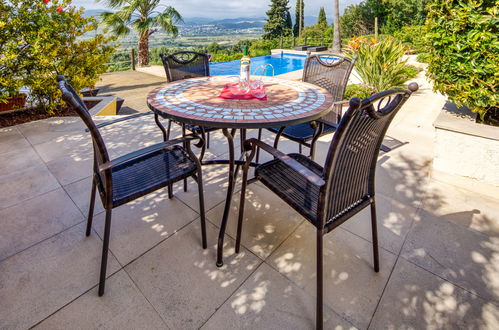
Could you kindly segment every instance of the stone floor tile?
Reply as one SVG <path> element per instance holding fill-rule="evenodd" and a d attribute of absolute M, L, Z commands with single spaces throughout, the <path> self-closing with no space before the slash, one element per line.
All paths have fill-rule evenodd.
<path fill-rule="evenodd" d="M 203 329 L 290 329 L 315 329 L 316 307 L 315 298 L 310 295 L 267 265 L 263 263 L 225 303 L 217 311 L 202 328 Z M 354 327 L 344 320 L 326 306 L 324 313 L 325 329 L 350 329 Z"/>
<path fill-rule="evenodd" d="M 87 217 L 90 203 L 90 199 L 92 180 L 90 176 L 86 178 L 64 186 L 64 188 L 70 197 L 78 207 L 85 217 Z M 94 216 L 104 211 L 100 197 L 96 193 L 96 199 L 94 209 Z"/>
<path fill-rule="evenodd" d="M 63 189 L 58 189 L 51 192 L 44 194 L 12 207 L 0 210 L 0 261 L 64 230 L 71 226 L 83 221 L 83 217 L 81 213 L 64 191 Z"/>
<path fill-rule="evenodd" d="M 21 124 L 16 126 L 29 142 L 34 145 L 39 144 L 56 139 L 63 135 L 71 133 L 89 134 L 84 132 L 85 127 L 83 122 L 79 117 L 73 116 L 75 117 L 54 117 L 36 121 Z"/>
<path fill-rule="evenodd" d="M 26 139 L 19 130 L 17 125 L 13 127 L 0 128 L 0 154 L 5 154 L 5 153 L 31 147 L 30 143 Z"/>
<path fill-rule="evenodd" d="M 43 161 L 34 150 L 31 146 L 27 147 L 24 147 L 4 153 L 0 159 L 0 173 L 12 173 L 21 170 L 27 169 L 32 167 L 37 166 L 43 165 Z"/>
<path fill-rule="evenodd" d="M 324 237 L 324 302 L 342 317 L 358 328 L 367 328 L 396 260 L 396 256 L 380 248 L 380 273 L 374 272 L 373 265 L 372 244 L 365 240 L 341 228 L 337 228 Z M 308 223 L 304 223 L 265 261 L 274 268 L 315 297 L 316 293 L 316 228 Z"/>
<path fill-rule="evenodd" d="M 62 134 L 57 133 L 57 136 L 45 142 L 33 146 L 44 162 L 49 162 L 59 158 L 70 157 L 74 158 L 81 157 L 88 157 L 89 155 L 93 155 L 92 142 L 89 133 L 87 133 L 83 131 L 71 132 L 66 132 Z"/>
<path fill-rule="evenodd" d="M 393 253 L 398 255 L 401 249 L 406 236 L 410 229 L 413 221 L 416 217 L 416 208 L 412 206 L 404 204 L 379 194 L 376 198 L 377 222 L 378 240 L 379 246 L 384 248 Z M 341 225 L 341 227 L 367 240 L 372 242 L 371 216 L 370 207 L 367 207 L 356 215 Z"/>
<path fill-rule="evenodd" d="M 267 258 L 297 227 L 305 219 L 276 195 L 260 183 L 256 183 L 248 186 L 246 193 L 245 206 L 245 216 L 242 229 L 242 245 L 263 259 Z M 233 197 L 226 231 L 232 238 L 236 238 L 237 226 L 237 221 L 239 210 L 240 192 L 236 192 Z M 221 203 L 207 214 L 208 219 L 220 227 L 225 203 Z"/>
<path fill-rule="evenodd" d="M 431 211 L 431 213 L 438 217 L 455 223 L 470 229 L 495 237 L 499 236 L 499 200 L 499 196 L 483 195 L 475 193 L 471 193 L 465 189 L 443 183 L 436 181 L 432 181 L 427 188 L 428 192 L 432 194 L 436 198 L 424 200 L 424 208 Z"/>
<path fill-rule="evenodd" d="M 402 257 L 447 280 L 486 299 L 499 302 L 499 236 L 489 236 L 478 233 L 434 215 L 424 209 L 419 211 L 420 221 L 415 222 L 408 235 L 401 254 Z"/>
<path fill-rule="evenodd" d="M 85 227 L 82 223 L 5 260 L 0 263 L 0 329 L 25 329 L 34 325 L 44 319 L 76 298 L 94 286 L 98 283 L 100 262 L 101 258 L 102 242 L 95 234 L 86 238 L 84 232 Z M 119 269 L 119 265 L 114 257 L 110 254 L 108 260 L 108 276 Z"/>
<path fill-rule="evenodd" d="M 205 210 L 207 211 L 226 200 L 228 183 L 228 165 L 207 165 L 203 167 L 203 180 L 205 204 Z M 199 202 L 198 187 L 196 182 L 192 178 L 188 178 L 188 188 L 187 192 L 184 192 L 183 187 L 183 180 L 174 184 L 174 196 L 181 200 L 190 207 L 199 212 Z M 239 174 L 234 191 L 234 195 L 236 195 L 240 188 L 240 181 L 241 175 Z"/>
<path fill-rule="evenodd" d="M 161 318 L 133 283 L 124 270 L 121 270 L 107 279 L 105 295 L 99 298 L 96 287 L 75 300 L 65 307 L 36 326 L 34 329 L 48 329 L 52 330 L 59 329 L 114 329 L 118 330 L 125 329 L 167 329 L 166 325 Z"/>
<path fill-rule="evenodd" d="M 141 198 L 116 208 L 112 212 L 112 219 L 110 241 L 110 249 L 122 265 L 127 264 L 157 244 L 170 236 L 198 217 L 198 214 L 176 198 L 168 199 L 167 189 L 162 189 L 151 193 Z M 101 237 L 103 237 L 105 218 L 105 211 L 94 217 L 94 227 Z"/>
<path fill-rule="evenodd" d="M 61 185 L 67 185 L 74 182 L 81 180 L 92 175 L 93 167 L 93 154 L 81 153 L 83 154 L 58 158 L 52 161 L 46 163 L 49 170 L 57 179 Z"/>
<path fill-rule="evenodd" d="M 208 249 L 203 250 L 201 245 L 200 228 L 198 221 L 192 223 L 129 265 L 124 268 L 140 290 L 172 329 L 198 329 L 219 308 L 259 265 L 261 261 L 244 248 L 238 255 L 234 255 L 233 248 L 234 241 L 226 236 L 225 265 L 219 269 L 215 264 L 216 256 L 216 238 L 218 234 L 218 230 L 208 222 L 207 225 Z"/>
<path fill-rule="evenodd" d="M 60 187 L 59 183 L 49 171 L 45 165 L 41 165 L 23 169 L 10 173 L 0 173 L 0 209 L 15 205 Z"/>
<path fill-rule="evenodd" d="M 401 258 L 397 263 L 371 324 L 370 329 L 499 329 L 499 307 L 496 305 L 470 293 L 408 262 Z"/>

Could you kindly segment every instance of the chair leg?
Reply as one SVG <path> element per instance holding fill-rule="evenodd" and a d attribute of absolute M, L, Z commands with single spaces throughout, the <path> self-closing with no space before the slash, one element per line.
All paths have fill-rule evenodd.
<path fill-rule="evenodd" d="M 257 137 L 258 141 L 261 141 L 262 135 L 262 129 L 260 129 L 262 128 L 258 129 L 258 135 Z M 258 165 L 259 161 L 260 147 L 259 149 L 258 147 L 256 154 L 256 162 Z"/>
<path fill-rule="evenodd" d="M 208 132 L 207 135 L 207 140 L 206 138 L 207 144 L 206 148 L 209 149 L 210 145 L 210 132 Z"/>
<path fill-rule="evenodd" d="M 299 153 L 302 154 L 302 144 L 300 143 L 298 143 L 299 147 Z"/>
<path fill-rule="evenodd" d="M 163 136 L 163 140 L 166 141 L 169 139 L 169 130 L 167 134 L 167 132 L 164 127 L 161 123 L 159 119 L 159 116 L 156 112 L 154 115 L 154 119 L 158 127 L 161 131 Z M 171 121 L 169 121 L 169 126 L 171 123 Z"/>
<path fill-rule="evenodd" d="M 170 119 L 168 122 L 168 125 L 166 137 L 166 141 L 168 141 L 170 136 L 172 122 Z"/>
<path fill-rule="evenodd" d="M 202 243 L 203 249 L 207 249 L 206 227 L 205 216 L 204 195 L 203 183 L 202 178 L 202 171 L 200 166 L 197 172 L 197 178 L 195 178 L 197 182 L 198 186 L 199 201 L 200 215 L 201 224 L 202 238 Z"/>
<path fill-rule="evenodd" d="M 90 204 L 88 214 L 86 232 L 86 237 L 90 236 L 91 232 L 93 217 L 96 193 L 96 182 L 94 178 L 92 181 L 91 195 L 90 200 Z"/>
<path fill-rule="evenodd" d="M 186 177 L 183 181 L 183 186 L 184 192 L 187 192 L 187 179 Z M 182 137 L 185 137 L 186 136 L 186 132 L 185 125 L 182 125 Z M 184 143 L 183 147 L 186 148 L 186 144 Z"/>
<path fill-rule="evenodd" d="M 168 198 L 171 199 L 173 198 L 173 186 L 174 185 L 170 184 L 168 186 Z"/>
<path fill-rule="evenodd" d="M 99 284 L 98 295 L 101 296 L 104 294 L 105 286 L 106 275 L 107 261 L 109 246 L 109 241 L 111 224 L 111 220 L 112 210 L 106 210 L 105 223 L 104 237 L 103 242 L 103 246 L 101 263 L 100 276 L 100 280 Z"/>
<path fill-rule="evenodd" d="M 242 230 L 244 214 L 245 200 L 245 195 L 247 184 L 248 171 L 249 167 L 245 166 L 243 168 L 242 183 L 240 199 L 240 205 L 239 207 L 238 222 L 236 239 L 235 252 L 239 253 L 240 249 L 241 239 Z"/>
<path fill-rule="evenodd" d="M 371 205 L 371 214 L 372 234 L 373 248 L 374 268 L 375 272 L 379 272 L 379 260 L 378 241 L 377 228 L 376 209 L 375 202 L 374 199 Z"/>
<path fill-rule="evenodd" d="M 322 231 L 318 230 L 317 231 L 317 289 L 316 324 L 316 329 L 321 330 L 323 329 L 323 235 Z"/>

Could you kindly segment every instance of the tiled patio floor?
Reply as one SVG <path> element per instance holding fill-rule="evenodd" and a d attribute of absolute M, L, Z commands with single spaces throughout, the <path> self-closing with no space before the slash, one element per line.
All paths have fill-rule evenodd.
<path fill-rule="evenodd" d="M 215 244 L 224 203 L 227 173 L 224 166 L 204 167 L 209 249 L 201 249 L 196 186 L 191 182 L 188 193 L 176 186 L 174 199 L 168 200 L 166 191 L 162 190 L 114 210 L 107 284 L 104 297 L 97 296 L 103 225 L 102 205 L 97 206 L 92 235 L 85 238 L 84 230 L 90 192 L 91 142 L 78 118 L 54 118 L 0 130 L 0 325 L 0 329 L 82 329 L 101 328 L 126 329 L 311 329 L 315 323 L 315 234 L 312 226 L 262 185 L 254 184 L 249 186 L 241 252 L 234 255 L 235 217 L 240 193 L 235 193 L 226 240 L 225 266 L 215 267 Z M 406 144 L 380 157 L 377 172 L 377 190 L 381 267 L 380 273 L 373 272 L 369 213 L 365 210 L 327 236 L 325 246 L 325 328 L 330 329 L 358 328 L 389 329 L 499 329 L 499 196 L 492 190 L 482 195 L 429 179 L 433 144 L 433 120 L 446 99 L 433 93 L 427 83 L 420 78 L 421 88 L 398 114 L 387 135 Z M 161 135 L 150 116 L 103 129 L 113 157 L 161 140 Z M 221 133 L 214 133 L 209 157 L 224 156 L 228 148 Z M 317 162 L 323 162 L 330 136 L 319 141 Z M 286 151 L 297 151 L 297 145 L 285 140 L 279 146 Z"/>

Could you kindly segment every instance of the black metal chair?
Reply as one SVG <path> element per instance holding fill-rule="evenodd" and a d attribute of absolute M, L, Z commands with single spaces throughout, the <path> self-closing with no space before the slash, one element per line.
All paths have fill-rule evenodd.
<path fill-rule="evenodd" d="M 327 115 L 316 121 L 278 128 L 270 128 L 269 130 L 277 134 L 275 138 L 274 148 L 278 148 L 278 143 L 281 136 L 299 143 L 299 152 L 302 153 L 302 144 L 310 148 L 310 159 L 314 158 L 316 140 L 322 136 L 331 133 L 335 131 L 341 118 L 343 102 L 343 97 L 349 77 L 354 66 L 356 58 L 350 59 L 340 55 L 334 54 L 322 54 L 320 55 L 309 55 L 306 60 L 304 67 L 302 81 L 311 83 L 326 89 L 333 97 L 334 103 L 334 109 Z M 261 138 L 261 130 L 258 137 Z"/>
<path fill-rule="evenodd" d="M 210 76 L 209 62 L 209 58 L 208 54 L 191 51 L 182 51 L 166 55 L 160 52 L 160 54 L 168 82 L 172 82 L 192 78 Z M 209 142 L 210 136 L 209 132 L 216 130 L 218 128 L 206 127 L 200 127 L 200 126 L 184 124 L 182 126 L 184 131 L 186 129 L 192 132 L 202 135 L 206 140 L 206 147 L 209 148 Z M 169 137 L 171 126 L 171 120 L 168 121 L 167 137 Z M 158 115 L 155 113 L 155 119 L 158 123 Z"/>
<path fill-rule="evenodd" d="M 323 236 L 334 229 L 366 207 L 370 205 L 373 243 L 374 271 L 379 272 L 378 245 L 376 223 L 375 192 L 375 174 L 377 159 L 384 136 L 396 113 L 418 87 L 417 83 L 410 83 L 409 90 L 395 89 L 382 92 L 361 101 L 357 97 L 350 100 L 348 109 L 344 115 L 332 140 L 324 168 L 302 154 L 285 154 L 257 139 L 245 140 L 244 148 L 249 154 L 243 169 L 243 180 L 241 194 L 236 242 L 236 253 L 240 248 L 245 195 L 248 178 L 248 169 L 257 149 L 262 149 L 273 155 L 275 159 L 258 166 L 255 170 L 255 177 L 303 216 L 317 228 L 317 328 L 322 330 L 323 310 Z"/>
<path fill-rule="evenodd" d="M 93 142 L 94 158 L 94 165 L 90 204 L 87 223 L 86 236 L 90 236 L 93 217 L 96 190 L 98 188 L 102 203 L 106 211 L 99 288 L 98 293 L 101 297 L 104 293 L 111 221 L 112 209 L 188 177 L 193 177 L 198 184 L 203 249 L 207 247 L 205 221 L 204 202 L 201 164 L 190 148 L 190 141 L 198 139 L 200 143 L 196 146 L 200 147 L 203 142 L 199 137 L 192 135 L 156 144 L 111 160 L 103 139 L 88 109 L 77 93 L 66 81 L 63 76 L 57 76 L 58 88 L 62 91 L 62 97 L 67 104 L 75 109 L 89 130 Z M 186 147 L 178 146 L 183 143 Z"/>

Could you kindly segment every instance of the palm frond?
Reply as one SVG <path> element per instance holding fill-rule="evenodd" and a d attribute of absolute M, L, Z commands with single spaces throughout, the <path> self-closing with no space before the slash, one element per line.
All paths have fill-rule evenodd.
<path fill-rule="evenodd" d="M 127 26 L 127 21 L 123 20 L 118 13 L 108 12 L 104 12 L 100 14 L 102 21 L 106 26 L 110 27 L 113 33 L 119 36 L 125 35 L 129 33 L 131 31 L 130 30 Z"/>

